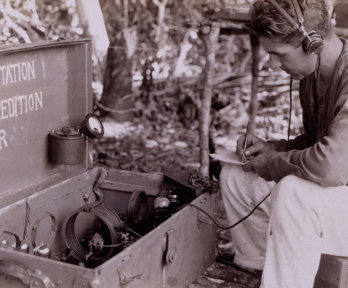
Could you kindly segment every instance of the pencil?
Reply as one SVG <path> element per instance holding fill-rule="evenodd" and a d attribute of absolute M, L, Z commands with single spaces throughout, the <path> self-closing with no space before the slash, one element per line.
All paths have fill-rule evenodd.
<path fill-rule="evenodd" d="M 244 162 L 248 160 L 246 156 L 245 155 L 245 151 L 247 147 L 246 148 L 247 144 L 247 131 L 245 134 L 245 137 L 243 145 L 242 160 Z"/>

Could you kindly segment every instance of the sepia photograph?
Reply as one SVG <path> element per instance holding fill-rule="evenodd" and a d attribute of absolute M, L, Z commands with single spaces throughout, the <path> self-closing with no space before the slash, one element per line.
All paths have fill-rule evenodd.
<path fill-rule="evenodd" d="M 339 288 L 348 288 L 348 0 L 0 0 L 0 288 Z"/>

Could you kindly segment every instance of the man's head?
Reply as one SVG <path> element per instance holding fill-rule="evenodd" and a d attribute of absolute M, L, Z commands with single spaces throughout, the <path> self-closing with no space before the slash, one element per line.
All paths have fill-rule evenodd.
<path fill-rule="evenodd" d="M 264 48 L 270 55 L 270 65 L 272 69 L 276 69 L 280 68 L 289 74 L 295 79 L 300 80 L 312 73 L 316 68 L 317 56 L 309 53 L 302 47 L 305 39 L 309 39 L 300 30 L 293 27 L 282 13 L 279 12 L 269 0 L 256 0 L 253 4 L 250 10 L 250 16 L 251 20 L 250 27 L 254 32 L 259 37 Z M 332 30 L 331 22 L 326 5 L 325 0 L 297 0 L 303 17 L 303 26 L 305 33 L 313 31 L 316 31 L 321 41 L 326 38 Z M 292 3 L 293 0 L 275 0 L 297 24 L 298 22 L 298 17 Z"/>
<path fill-rule="evenodd" d="M 284 44 L 290 44 L 296 47 L 302 44 L 305 37 L 299 30 L 294 28 L 284 15 L 268 0 L 256 0 L 253 4 L 250 10 L 250 15 L 251 21 L 250 28 L 260 37 L 268 38 Z M 309 33 L 312 31 L 316 31 L 323 39 L 327 36 L 331 28 L 331 21 L 328 13 L 328 9 L 325 0 L 274 0 L 297 24 L 299 16 L 292 2 L 298 3 L 300 12 L 302 13 L 304 30 Z"/>

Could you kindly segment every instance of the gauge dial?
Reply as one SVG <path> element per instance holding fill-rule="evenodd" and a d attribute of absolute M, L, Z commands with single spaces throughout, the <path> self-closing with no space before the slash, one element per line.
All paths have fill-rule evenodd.
<path fill-rule="evenodd" d="M 103 136 L 104 134 L 104 128 L 102 122 L 94 115 L 91 114 L 87 115 L 85 120 L 87 131 L 87 136 L 92 137 L 90 138 L 98 137 L 98 138 Z"/>

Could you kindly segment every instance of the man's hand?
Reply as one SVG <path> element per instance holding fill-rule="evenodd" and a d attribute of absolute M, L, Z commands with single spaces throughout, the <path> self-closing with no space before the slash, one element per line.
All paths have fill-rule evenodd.
<path fill-rule="evenodd" d="M 261 177 L 268 181 L 273 180 L 269 172 L 269 168 L 267 166 L 268 161 L 271 156 L 276 153 L 274 145 L 259 138 L 253 135 L 249 134 L 241 137 L 237 141 L 237 149 L 236 154 L 240 157 L 245 156 L 248 161 L 249 162 L 242 166 L 244 171 L 251 171 L 258 174 Z M 246 143 L 246 148 L 244 152 L 244 143 Z"/>

